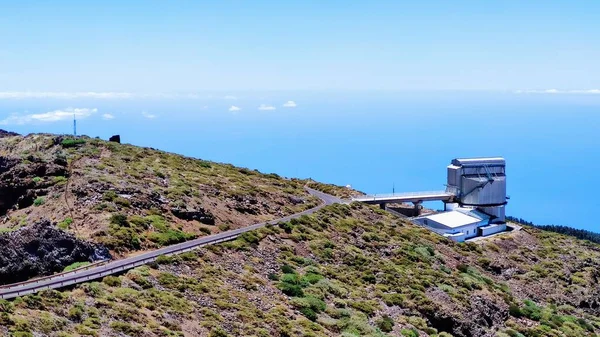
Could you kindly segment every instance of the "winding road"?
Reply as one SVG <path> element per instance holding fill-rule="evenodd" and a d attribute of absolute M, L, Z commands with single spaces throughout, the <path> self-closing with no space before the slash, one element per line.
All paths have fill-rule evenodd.
<path fill-rule="evenodd" d="M 341 202 L 341 199 L 310 188 L 305 188 L 310 194 L 319 198 L 324 202 L 321 205 L 305 211 L 281 218 L 266 222 L 255 224 L 250 226 L 192 240 L 169 246 L 143 254 L 123 259 L 110 262 L 106 261 L 102 261 L 80 269 L 69 272 L 62 273 L 18 283 L 0 286 L 0 298 L 5 299 L 9 299 L 37 292 L 48 289 L 55 289 L 86 282 L 134 268 L 155 261 L 160 255 L 174 255 L 193 250 L 197 248 L 222 242 L 233 240 L 242 234 L 265 226 L 269 224 L 275 224 L 279 222 L 286 222 L 292 219 L 311 214 L 328 205 Z"/>

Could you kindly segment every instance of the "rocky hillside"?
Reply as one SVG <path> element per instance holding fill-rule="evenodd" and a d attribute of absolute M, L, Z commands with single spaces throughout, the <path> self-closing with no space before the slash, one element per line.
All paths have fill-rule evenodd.
<path fill-rule="evenodd" d="M 14 283 L 32 278 L 36 276 L 53 274 L 62 271 L 75 263 L 92 262 L 111 258 L 107 249 L 101 245 L 93 244 L 77 239 L 72 235 L 57 228 L 47 220 L 13 231 L 0 234 L 0 280 L 0 284 Z"/>
<path fill-rule="evenodd" d="M 132 251 L 150 249 L 295 213 L 315 206 L 319 201 L 305 192 L 303 181 L 284 179 L 274 174 L 265 174 L 244 168 L 189 158 L 148 148 L 143 148 L 84 137 L 73 139 L 67 137 L 41 134 L 24 136 L 1 132 L 0 140 L 0 231 L 12 231 L 45 218 L 80 238 L 105 245 L 118 257 Z"/>
<path fill-rule="evenodd" d="M 106 277 L 103 281 L 80 285 L 71 290 L 47 292 L 1 303 L 0 332 L 26 335 L 169 336 L 560 336 L 595 336 L 600 330 L 600 290 L 598 286 L 600 246 L 552 233 L 527 229 L 490 239 L 479 244 L 457 244 L 374 208 L 358 204 L 329 206 L 314 215 L 249 233 L 232 242 L 206 248 L 172 258 L 161 258 L 156 264 L 135 269 L 117 277 Z"/>
<path fill-rule="evenodd" d="M 174 257 L 162 257 L 154 264 L 61 291 L 47 291 L 9 301 L 0 300 L 0 336 L 409 336 L 510 336 L 597 336 L 600 332 L 600 245 L 529 227 L 475 243 L 455 243 L 373 207 L 355 204 L 329 206 L 310 216 L 244 234 L 235 241 L 208 247 Z M 113 254 L 122 255 L 283 215 L 298 211 L 318 203 L 301 189 L 306 183 L 338 195 L 353 193 L 346 189 L 318 183 L 287 179 L 221 164 L 186 158 L 158 151 L 88 139 L 83 143 L 49 135 L 11 136 L 2 139 L 0 173 L 3 177 L 0 194 L 6 218 L 2 228 L 16 236 L 38 218 L 48 218 L 54 222 L 43 226 L 58 231 L 65 230 L 84 239 L 108 246 Z"/>

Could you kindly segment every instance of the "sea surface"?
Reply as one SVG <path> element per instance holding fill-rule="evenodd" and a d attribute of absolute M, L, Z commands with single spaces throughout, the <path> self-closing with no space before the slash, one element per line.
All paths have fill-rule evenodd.
<path fill-rule="evenodd" d="M 350 186 L 368 193 L 440 190 L 445 189 L 446 167 L 455 157 L 502 156 L 507 160 L 508 214 L 541 224 L 560 224 L 600 232 L 598 214 L 600 207 L 600 95 L 524 94 L 505 92 L 235 92 L 186 95 L 99 99 L 68 99 L 36 98 L 0 100 L 0 120 L 14 114 L 21 116 L 75 108 L 98 109 L 90 117 L 78 119 L 78 133 L 106 138 L 119 133 L 123 142 L 155 148 L 213 161 L 224 162 L 290 177 L 312 178 L 320 181 Z M 21 125 L 6 121 L 0 128 L 27 134 L 34 132 L 72 133 L 72 118 L 52 122 L 28 121 Z M 283 103 L 291 99 L 298 105 L 294 108 L 284 108 Z M 261 104 L 272 105 L 276 110 L 258 110 Z M 103 120 L 102 114 L 112 114 L 115 119 Z M 442 208 L 441 203 L 432 203 L 427 207 Z M 239 111 L 229 111 L 232 105 L 238 107 Z"/>

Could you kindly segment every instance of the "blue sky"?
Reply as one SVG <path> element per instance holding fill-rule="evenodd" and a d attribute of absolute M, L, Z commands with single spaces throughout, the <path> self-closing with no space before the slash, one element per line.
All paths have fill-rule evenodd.
<path fill-rule="evenodd" d="M 441 189 L 447 163 L 456 156 L 506 156 L 511 200 L 507 213 L 544 224 L 555 223 L 600 231 L 594 216 L 600 205 L 594 193 L 598 190 L 600 113 L 600 1 L 592 1 L 266 1 L 108 1 L 0 2 L 0 128 L 25 134 L 34 132 L 71 133 L 73 114 L 77 117 L 79 134 L 106 138 L 119 133 L 124 142 L 296 177 L 312 177 L 321 181 L 353 186 L 370 193 L 420 190 Z M 566 196 L 579 195 L 576 212 Z"/>
<path fill-rule="evenodd" d="M 600 1 L 326 1 L 108 1 L 96 2 L 72 1 L 29 1 L 0 3 L 0 91 L 55 91 L 193 92 L 207 90 L 344 90 L 348 89 L 421 90 L 584 90 L 600 88 Z"/>

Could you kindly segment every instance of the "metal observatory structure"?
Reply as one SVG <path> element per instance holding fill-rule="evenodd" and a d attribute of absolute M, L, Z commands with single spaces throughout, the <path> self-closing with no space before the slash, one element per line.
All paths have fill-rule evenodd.
<path fill-rule="evenodd" d="M 504 158 L 498 157 L 483 158 L 454 159 L 447 168 L 447 186 L 445 191 L 455 196 L 452 201 L 462 207 L 467 207 L 474 208 L 490 216 L 490 223 L 505 223 L 505 206 L 507 202 L 506 189 L 506 163 Z"/>

